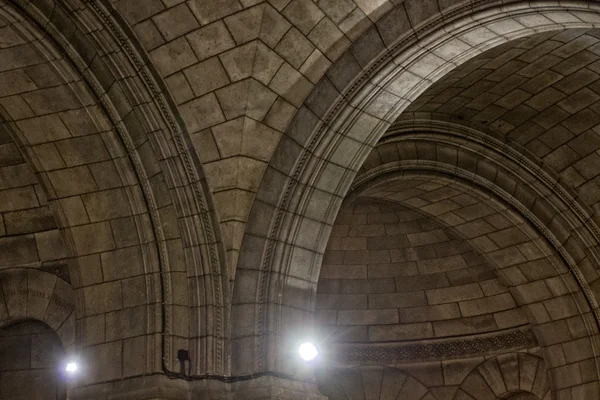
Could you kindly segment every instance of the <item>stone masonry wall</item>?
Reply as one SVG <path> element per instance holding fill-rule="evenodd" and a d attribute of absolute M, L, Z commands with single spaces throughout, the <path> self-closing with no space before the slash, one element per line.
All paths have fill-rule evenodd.
<path fill-rule="evenodd" d="M 23 158 L 16 145 L 6 130 L 0 130 L 0 268 L 7 268 L 26 265 L 40 267 L 57 272 L 64 278 L 67 273 L 66 262 L 67 252 L 62 238 L 47 202 L 46 197 L 30 167 Z"/>
<path fill-rule="evenodd" d="M 518 309 L 510 292 L 498 279 L 489 265 L 462 240 L 424 215 L 397 205 L 366 199 L 360 200 L 343 208 L 334 226 L 325 256 L 318 287 L 316 311 L 318 324 L 325 326 L 332 341 L 386 341 L 433 338 L 488 332 L 528 324 L 525 315 Z"/>

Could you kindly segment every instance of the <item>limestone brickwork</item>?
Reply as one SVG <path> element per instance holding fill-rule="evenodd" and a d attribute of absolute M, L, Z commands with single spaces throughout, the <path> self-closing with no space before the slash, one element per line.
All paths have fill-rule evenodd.
<path fill-rule="evenodd" d="M 600 6 L 594 0 L 69 0 L 0 0 L 0 397 L 65 399 L 90 399 L 342 399 L 595 399 L 599 398 L 600 178 Z M 68 381 L 50 373 L 54 354 L 81 359 L 85 372 Z M 304 364 L 295 353 L 299 342 L 311 339 L 323 350 L 316 361 Z"/>
<path fill-rule="evenodd" d="M 429 217 L 398 205 L 365 199 L 342 208 L 334 226 L 325 254 L 317 291 L 316 324 L 336 328 L 333 332 L 326 331 L 323 335 L 336 342 L 378 342 L 436 338 L 489 332 L 529 324 L 525 314 L 519 309 L 512 295 L 485 259 L 454 232 L 436 224 Z M 441 189 L 431 196 L 444 196 Z"/>

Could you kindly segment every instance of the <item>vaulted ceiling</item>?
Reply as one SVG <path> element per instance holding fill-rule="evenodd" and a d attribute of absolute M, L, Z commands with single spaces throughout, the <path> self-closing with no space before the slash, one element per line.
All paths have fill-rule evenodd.
<path fill-rule="evenodd" d="M 386 399 L 404 395 L 426 400 L 522 398 L 598 398 L 597 369 L 600 267 L 600 10 L 594 1 L 298 0 L 0 0 L 0 327 L 35 319 L 55 331 L 67 352 L 91 361 L 74 397 L 138 396 L 143 390 L 147 398 L 213 395 L 215 380 L 228 396 L 249 397 L 256 383 L 293 399 L 322 399 L 303 363 L 290 355 L 298 341 L 315 334 L 326 350 L 318 388 L 333 399 Z M 5 343 L 24 341 L 10 331 Z"/>

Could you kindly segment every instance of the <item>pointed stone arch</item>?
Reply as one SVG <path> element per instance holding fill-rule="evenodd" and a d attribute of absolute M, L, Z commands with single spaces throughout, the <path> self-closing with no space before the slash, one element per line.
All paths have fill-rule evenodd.
<path fill-rule="evenodd" d="M 130 31 L 106 1 L 22 1 L 16 0 L 0 4 L 0 10 L 17 49 L 2 49 L 14 68 L 35 68 L 38 79 L 29 87 L 17 85 L 11 93 L 2 93 L 2 127 L 15 141 L 41 183 L 70 251 L 71 278 L 81 306 L 78 322 L 99 313 L 116 312 L 121 319 L 135 316 L 139 323 L 134 334 L 121 325 L 117 328 L 117 340 L 140 334 L 135 351 L 148 355 L 148 362 L 138 367 L 145 370 L 118 371 L 98 378 L 103 381 L 144 373 L 175 371 L 178 348 L 190 349 L 194 374 L 221 373 L 228 370 L 227 272 L 210 195 L 206 188 L 203 174 L 186 130 L 166 90 Z M 125 296 L 130 289 L 137 294 Z"/>
<path fill-rule="evenodd" d="M 322 256 L 334 218 L 359 168 L 378 140 L 403 109 L 434 81 L 458 64 L 487 49 L 511 39 L 549 30 L 598 26 L 600 19 L 598 6 L 592 2 L 543 2 L 478 5 L 467 11 L 458 9 L 437 20 L 433 18 L 419 32 L 408 28 L 397 28 L 394 43 L 382 43 L 381 36 L 389 37 L 382 27 L 372 27 L 331 68 L 327 76 L 321 80 L 296 115 L 266 171 L 251 212 L 242 248 L 234 292 L 233 315 L 245 315 L 233 330 L 234 341 L 233 354 L 241 371 L 273 370 L 293 371 L 281 353 L 293 342 L 288 338 L 303 331 L 314 305 L 314 291 Z M 361 47 L 369 46 L 370 52 L 361 51 Z M 397 19 L 400 12 L 390 12 Z"/>
<path fill-rule="evenodd" d="M 550 398 L 550 384 L 548 374 L 544 360 L 526 353 L 511 353 L 497 356 L 489 359 L 482 363 L 469 374 L 462 383 L 453 399 L 475 399 L 494 398 L 503 399 L 522 398 L 526 399 L 530 398 L 542 400 Z"/>
<path fill-rule="evenodd" d="M 55 331 L 61 340 L 64 348 L 73 351 L 76 344 L 75 339 L 77 299 L 71 285 L 65 281 L 50 273 L 35 269 L 18 268 L 0 271 L 0 289 L 3 293 L 0 297 L 0 327 L 28 320 L 35 320 L 43 323 Z"/>
<path fill-rule="evenodd" d="M 586 393 L 581 385 L 591 376 L 598 378 L 597 362 L 598 302 L 596 289 L 598 280 L 597 227 L 587 207 L 575 200 L 573 194 L 556 180 L 557 175 L 530 155 L 526 157 L 514 146 L 509 148 L 490 134 L 484 135 L 470 128 L 441 121 L 410 121 L 395 126 L 370 157 L 354 184 L 350 199 L 364 192 L 376 198 L 385 198 L 426 211 L 460 233 L 496 266 L 498 274 L 509 286 L 519 305 L 527 305 L 530 321 L 548 360 L 554 383 L 552 389 Z M 576 319 L 581 329 L 577 335 L 567 332 L 560 338 L 560 326 L 566 327 L 564 317 Z M 477 192 L 483 193 L 465 208 L 452 206 L 454 196 L 476 196 Z M 578 364 L 585 365 L 587 379 L 576 373 L 566 380 L 561 378 L 569 370 L 577 370 Z M 493 226 L 495 214 L 511 222 L 504 226 Z M 538 257 L 516 249 L 528 242 Z M 568 356 L 561 362 L 551 357 L 558 348 Z M 546 318 L 536 302 L 548 302 L 546 309 L 553 315 Z M 570 311 L 565 313 L 565 302 L 570 303 Z M 450 190 L 447 196 L 440 196 L 444 190 Z M 494 209 L 497 214 L 486 211 L 487 207 Z"/>

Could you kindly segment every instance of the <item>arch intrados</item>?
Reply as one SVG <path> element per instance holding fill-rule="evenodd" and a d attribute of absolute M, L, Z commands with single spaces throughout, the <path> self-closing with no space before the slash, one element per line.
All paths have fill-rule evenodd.
<path fill-rule="evenodd" d="M 113 180 L 120 180 L 128 202 L 133 221 L 128 234 L 138 239 L 144 274 L 159 272 L 160 290 L 147 290 L 147 304 L 162 303 L 163 358 L 157 351 L 159 360 L 165 360 L 167 373 L 176 359 L 176 350 L 169 348 L 178 340 L 190 340 L 189 347 L 192 354 L 206 351 L 209 355 L 195 356 L 194 371 L 200 373 L 208 369 L 219 374 L 227 370 L 226 341 L 228 334 L 227 301 L 228 281 L 216 216 L 200 164 L 188 134 L 164 85 L 133 34 L 107 1 L 101 0 L 85 2 L 61 0 L 14 1 L 1 6 L 1 11 L 7 13 L 26 42 L 36 41 L 36 49 L 63 80 L 69 91 L 85 108 L 80 118 L 102 131 L 102 140 L 112 161 Z M 80 253 L 71 229 L 82 223 L 70 221 L 58 204 L 52 204 L 72 252 L 70 267 L 74 285 L 80 287 L 82 281 L 78 266 Z M 12 125 L 13 135 L 23 151 L 29 154 L 29 160 L 51 199 L 55 198 L 47 173 L 51 168 L 36 159 L 26 138 L 18 133 L 18 126 Z M 191 307 L 196 307 L 209 317 L 193 325 Z M 178 287 L 182 276 L 189 277 L 193 286 L 198 288 L 193 295 L 188 295 L 188 281 Z M 188 307 L 190 312 L 174 312 L 175 307 Z M 110 220 L 109 212 L 98 218 L 103 222 Z M 189 327 L 188 332 L 180 334 L 180 326 Z M 186 273 L 181 271 L 180 261 L 184 260 Z M 189 251 L 190 257 L 183 256 L 184 251 Z"/>
<path fill-rule="evenodd" d="M 0 328 L 30 320 L 38 321 L 46 325 L 54 331 L 60 339 L 65 350 L 73 349 L 76 344 L 76 337 L 75 314 L 78 307 L 76 295 L 70 284 L 53 274 L 36 269 L 21 269 L 8 269 L 0 272 L 0 291 L 2 295 L 0 305 Z"/>
<path fill-rule="evenodd" d="M 543 31 L 573 28 L 590 28 L 600 26 L 599 5 L 572 1 L 542 1 L 486 6 L 457 16 L 451 14 L 430 23 L 418 32 L 406 31 L 395 44 L 360 64 L 368 66 L 333 81 L 328 76 L 318 84 L 295 117 L 280 144 L 260 186 L 249 219 L 246 232 L 253 232 L 252 238 L 245 236 L 240 254 L 239 274 L 244 280 L 256 279 L 256 299 L 255 326 L 235 329 L 234 336 L 255 338 L 255 366 L 260 370 L 280 367 L 279 356 L 263 356 L 267 331 L 270 337 L 283 337 L 282 312 L 287 284 L 280 277 L 288 275 L 291 268 L 304 270 L 304 280 L 310 282 L 310 275 L 319 270 L 320 256 L 313 257 L 311 265 L 304 267 L 292 266 L 294 249 L 301 247 L 322 255 L 340 202 L 329 207 L 323 221 L 310 221 L 308 205 L 324 195 L 315 191 L 315 187 L 324 190 L 323 182 L 329 180 L 332 169 L 338 169 L 335 186 L 325 189 L 333 203 L 345 195 L 355 174 L 373 146 L 402 111 L 434 81 L 456 66 L 482 51 L 510 40 Z M 351 154 L 335 161 L 335 149 L 350 142 Z M 351 49 L 331 69 L 343 71 L 345 62 L 354 57 Z M 315 305 L 310 300 L 313 290 L 305 290 L 304 307 L 308 313 Z M 237 292 L 241 285 L 234 286 L 234 305 L 249 297 Z M 274 186 L 283 187 L 283 194 L 276 197 L 272 195 Z M 260 254 L 261 266 L 256 274 L 256 254 Z M 456 41 L 460 38 L 467 39 L 471 33 L 471 44 Z M 273 214 L 268 223 L 264 221 L 266 212 Z M 288 156 L 277 157 L 289 153 L 296 154 L 291 160 Z M 271 284 L 272 279 L 281 280 L 280 284 Z"/>
<path fill-rule="evenodd" d="M 511 399 L 536 400 L 545 399 L 551 388 L 546 365 L 543 359 L 527 353 L 510 353 L 496 356 L 483 361 L 472 370 L 464 379 L 454 397 L 456 400 L 462 398 L 459 393 L 462 391 L 471 395 L 477 395 L 471 390 L 483 390 L 482 395 L 487 392 L 499 399 Z M 522 379 L 522 377 L 534 378 L 532 380 Z M 482 384 L 486 386 L 481 388 Z"/>
<path fill-rule="evenodd" d="M 576 196 L 563 186 L 556 173 L 546 168 L 542 162 L 516 146 L 510 146 L 476 130 L 439 121 L 428 121 L 412 120 L 400 123 L 377 148 L 353 184 L 353 188 L 375 184 L 387 174 L 402 171 L 434 171 L 451 176 L 457 176 L 492 193 L 498 194 L 519 209 L 521 214 L 535 216 L 535 225 L 540 232 L 558 232 L 557 237 L 551 240 L 552 245 L 563 253 L 585 253 L 596 265 L 600 260 L 596 245 L 600 239 L 598 226 L 592 218 L 593 213 L 577 201 Z M 593 305 L 598 301 L 588 286 L 598 279 L 597 267 L 584 273 L 573 265 L 571 270 Z M 422 144 L 434 147 L 424 148 L 431 150 L 420 155 L 420 160 L 412 159 Z M 393 146 L 386 151 L 386 162 L 377 159 L 379 148 Z M 460 167 L 462 157 L 475 163 Z M 538 209 L 528 210 L 527 206 L 539 205 Z M 454 153 L 455 158 L 446 156 L 451 149 Z M 484 173 L 489 168 L 497 175 Z M 482 165 L 487 166 L 482 174 L 479 169 Z M 437 154 L 447 154 L 439 158 Z M 507 193 L 515 195 L 513 199 Z M 518 185 L 522 190 L 516 191 Z"/>
<path fill-rule="evenodd" d="M 413 187 L 425 184 L 436 184 L 444 188 L 452 188 L 459 192 L 458 196 L 463 196 L 474 200 L 470 205 L 476 205 L 483 204 L 495 212 L 486 216 L 500 214 L 514 227 L 524 234 L 529 240 L 522 242 L 530 244 L 535 248 L 550 262 L 557 275 L 563 274 L 567 269 L 568 260 L 557 263 L 562 258 L 546 241 L 529 222 L 527 218 L 522 216 L 501 198 L 456 177 L 444 176 L 433 171 L 421 170 L 407 170 L 388 174 L 373 181 L 366 187 L 357 189 L 347 201 L 352 201 L 359 198 L 367 198 L 399 204 L 409 209 L 416 210 L 425 216 L 434 220 L 440 225 L 451 230 L 455 236 L 464 240 L 493 266 L 496 271 L 500 272 L 504 267 L 487 255 L 496 251 L 483 248 L 471 238 L 467 237 L 455 229 L 460 223 L 451 224 L 447 221 L 441 220 L 439 215 L 435 215 L 423 210 L 424 206 L 419 207 L 408 201 L 415 197 L 408 197 L 404 199 L 395 199 L 389 193 L 402 194 L 402 190 L 385 190 L 387 185 L 392 186 L 407 181 L 413 183 Z M 516 285 L 499 272 L 499 278 L 510 288 Z M 481 232 L 482 236 L 498 232 L 509 228 L 502 227 L 486 233 Z"/>
<path fill-rule="evenodd" d="M 402 182 L 414 182 L 414 187 L 423 184 L 438 183 L 442 187 L 449 186 L 460 191 L 462 195 L 471 196 L 495 209 L 498 213 L 506 215 L 506 219 L 528 236 L 529 240 L 518 244 L 529 244 L 536 248 L 543 256 L 537 259 L 524 261 L 523 263 L 543 259 L 554 269 L 554 276 L 547 275 L 543 280 L 558 278 L 562 285 L 561 291 L 566 291 L 574 302 L 582 319 L 592 351 L 592 356 L 596 361 L 598 376 L 598 356 L 600 352 L 600 344 L 597 339 L 597 316 L 588 318 L 584 315 L 594 315 L 597 311 L 594 297 L 590 298 L 586 291 L 570 272 L 578 269 L 577 264 L 558 242 L 551 236 L 551 232 L 537 230 L 542 224 L 530 213 L 523 213 L 524 210 L 516 210 L 500 196 L 501 192 L 493 194 L 469 181 L 465 181 L 458 177 L 442 175 L 435 171 L 419 168 L 408 168 L 404 170 L 400 169 L 378 177 L 355 189 L 347 201 L 358 198 L 372 198 L 381 201 L 392 201 L 409 208 L 416 209 L 434 219 L 439 220 L 439 216 L 429 214 L 410 202 L 411 198 L 390 200 L 389 196 L 402 191 L 386 190 L 386 185 L 392 186 Z M 483 249 L 475 242 L 480 236 L 470 239 L 456 231 L 456 227 L 442 221 L 440 223 L 454 230 L 457 236 L 461 237 L 481 254 L 493 268 L 499 277 L 511 290 L 518 306 L 523 307 L 534 303 L 524 300 L 522 292 L 512 289 L 526 283 L 511 278 L 502 271 L 506 268 L 514 268 L 520 264 L 501 266 L 492 256 L 496 250 Z M 530 313 L 526 313 L 534 332 L 539 324 Z M 537 337 L 543 351 L 549 351 L 542 338 Z M 483 232 L 482 238 L 495 232 Z M 535 278 L 528 283 L 536 283 Z M 522 230 L 524 224 L 526 229 Z M 507 229 L 503 228 L 495 231 Z"/>

